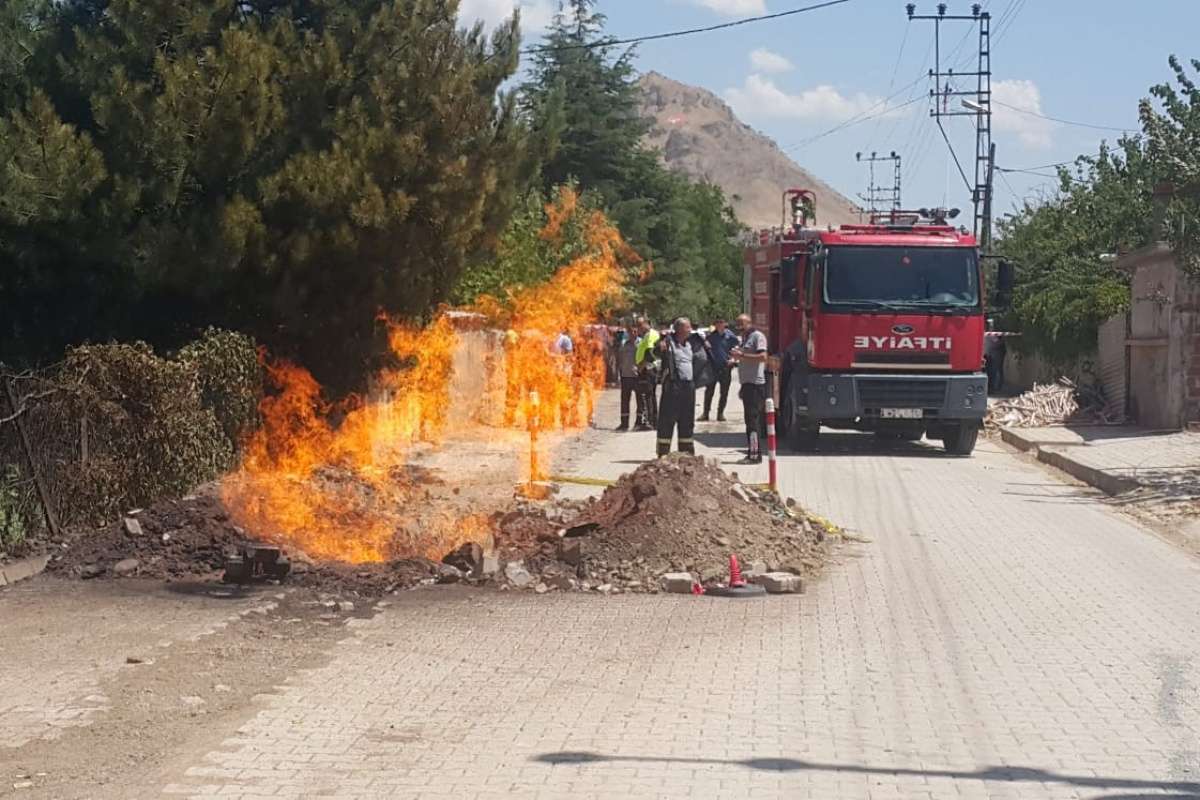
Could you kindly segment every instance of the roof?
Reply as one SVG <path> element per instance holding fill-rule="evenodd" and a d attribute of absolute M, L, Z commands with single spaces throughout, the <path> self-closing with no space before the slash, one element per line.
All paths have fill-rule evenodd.
<path fill-rule="evenodd" d="M 844 225 L 839 228 L 820 232 L 816 238 L 826 245 L 897 246 L 922 247 L 976 247 L 976 238 L 964 230 L 942 225 L 919 225 L 911 227 L 896 227 L 865 225 Z"/>

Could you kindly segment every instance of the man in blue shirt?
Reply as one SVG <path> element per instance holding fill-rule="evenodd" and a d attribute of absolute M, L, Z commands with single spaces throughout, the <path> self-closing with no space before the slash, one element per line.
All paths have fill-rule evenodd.
<path fill-rule="evenodd" d="M 704 403 L 704 410 L 698 421 L 709 421 L 714 391 L 719 383 L 720 389 L 717 416 L 717 421 L 725 421 L 724 411 L 726 407 L 731 380 L 732 361 L 731 360 L 731 350 L 739 345 L 739 337 L 728 329 L 725 319 L 717 318 L 713 324 L 713 329 L 709 332 L 704 345 L 714 369 L 715 381 L 705 386 Z"/>

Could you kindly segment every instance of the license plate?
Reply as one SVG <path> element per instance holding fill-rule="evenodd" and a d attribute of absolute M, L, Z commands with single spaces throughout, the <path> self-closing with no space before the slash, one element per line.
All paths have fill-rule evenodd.
<path fill-rule="evenodd" d="M 918 419 L 923 418 L 923 409 L 917 408 L 884 408 L 880 410 L 880 418 L 891 419 Z"/>

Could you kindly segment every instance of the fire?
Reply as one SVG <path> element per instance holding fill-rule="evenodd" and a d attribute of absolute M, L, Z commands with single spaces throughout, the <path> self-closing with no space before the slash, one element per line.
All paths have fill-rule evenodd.
<path fill-rule="evenodd" d="M 399 367 L 379 374 L 371 398 L 351 397 L 337 403 L 326 400 L 314 378 L 304 368 L 284 362 L 267 363 L 267 378 L 274 392 L 261 403 L 263 423 L 246 444 L 240 469 L 222 484 L 222 498 L 234 521 L 256 535 L 289 543 L 316 558 L 362 563 L 418 556 L 437 558 L 464 541 L 484 541 L 491 531 L 485 516 L 422 514 L 423 489 L 409 472 L 415 447 L 440 444 L 451 427 L 466 439 L 495 440 L 495 433 L 466 423 L 471 415 L 456 405 L 454 362 L 460 335 L 445 308 L 425 327 L 388 319 L 388 343 Z M 574 428 L 589 423 L 596 391 L 604 385 L 604 345 L 589 328 L 606 305 L 620 299 L 624 277 L 622 263 L 636 258 L 601 212 L 592 212 L 583 220 L 587 252 L 560 268 L 547 283 L 514 292 L 507 298 L 481 297 L 471 309 L 501 331 L 503 357 L 470 366 L 481 370 L 504 371 L 502 376 L 488 375 L 484 385 L 502 385 L 505 428 Z M 566 189 L 547 209 L 548 222 L 541 235 L 554 239 L 580 210 L 575 193 Z M 558 340 L 564 334 L 572 339 L 573 351 L 565 354 Z"/>

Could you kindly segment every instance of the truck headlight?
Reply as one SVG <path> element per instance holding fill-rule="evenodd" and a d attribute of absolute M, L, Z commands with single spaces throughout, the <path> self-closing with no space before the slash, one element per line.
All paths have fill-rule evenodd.
<path fill-rule="evenodd" d="M 831 396 L 827 399 L 829 399 L 829 403 L 832 407 L 837 405 L 837 397 L 835 396 Z"/>
<path fill-rule="evenodd" d="M 966 398 L 964 401 L 964 406 L 967 408 L 971 408 L 973 404 L 971 398 Z"/>

